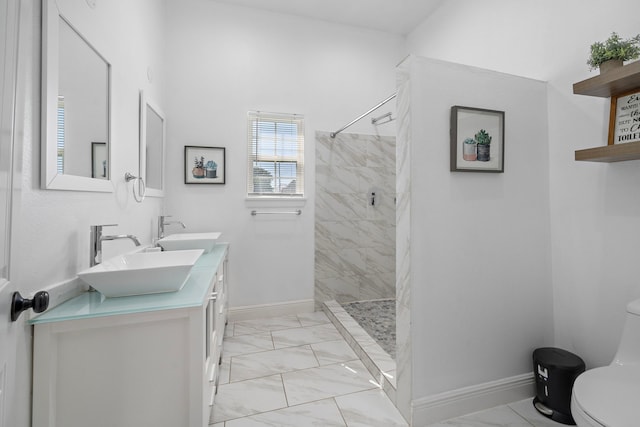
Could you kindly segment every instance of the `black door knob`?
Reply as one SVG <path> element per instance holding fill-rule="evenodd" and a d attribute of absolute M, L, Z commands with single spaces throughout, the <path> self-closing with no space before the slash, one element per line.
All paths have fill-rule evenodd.
<path fill-rule="evenodd" d="M 26 299 L 21 296 L 19 292 L 14 292 L 12 299 L 11 312 L 11 320 L 16 321 L 22 312 L 31 308 L 37 313 L 43 312 L 48 308 L 49 302 L 49 294 L 45 291 L 39 291 L 34 295 L 33 299 Z"/>

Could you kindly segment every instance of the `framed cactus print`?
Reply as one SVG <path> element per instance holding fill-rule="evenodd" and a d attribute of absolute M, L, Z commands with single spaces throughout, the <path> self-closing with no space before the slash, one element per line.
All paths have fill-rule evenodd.
<path fill-rule="evenodd" d="M 226 171 L 225 160 L 225 147 L 192 146 L 184 146 L 184 184 L 225 184 Z"/>
<path fill-rule="evenodd" d="M 505 112 L 501 111 L 459 106 L 452 106 L 451 110 L 450 129 L 450 170 L 458 172 L 487 172 L 504 173 L 504 144 Z"/>

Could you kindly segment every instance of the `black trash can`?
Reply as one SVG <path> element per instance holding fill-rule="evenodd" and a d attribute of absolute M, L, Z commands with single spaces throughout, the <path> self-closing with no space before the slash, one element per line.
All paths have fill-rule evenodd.
<path fill-rule="evenodd" d="M 546 417 L 563 424 L 575 425 L 570 408 L 572 388 L 575 380 L 578 375 L 585 371 L 585 362 L 578 356 L 563 349 L 547 347 L 536 349 L 533 353 L 533 364 L 536 386 L 536 396 L 533 401 L 535 409 Z"/>

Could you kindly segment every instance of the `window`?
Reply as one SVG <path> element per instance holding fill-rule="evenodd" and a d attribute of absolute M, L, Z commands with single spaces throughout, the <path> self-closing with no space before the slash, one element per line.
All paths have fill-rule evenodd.
<path fill-rule="evenodd" d="M 57 117 L 57 174 L 64 174 L 64 160 L 65 138 L 65 115 L 64 96 L 60 95 L 58 96 Z"/>
<path fill-rule="evenodd" d="M 304 116 L 293 114 L 282 114 L 258 112 L 248 112 L 248 166 L 247 191 L 249 196 L 303 197 L 304 189 Z"/>

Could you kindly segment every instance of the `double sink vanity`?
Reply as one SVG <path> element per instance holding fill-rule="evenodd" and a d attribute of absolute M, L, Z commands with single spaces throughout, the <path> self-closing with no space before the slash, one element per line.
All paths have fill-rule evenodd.
<path fill-rule="evenodd" d="M 187 233 L 164 236 L 165 216 L 158 221 L 158 247 L 144 249 L 133 235 L 103 236 L 102 225 L 91 226 L 89 268 L 77 274 L 91 289 L 29 320 L 34 332 L 32 426 L 37 427 L 207 427 L 216 391 L 227 312 L 227 272 L 228 244 L 215 242 L 220 233 Z M 145 14 L 147 6 L 133 9 L 132 23 L 139 12 L 144 22 L 136 22 L 135 32 L 113 25 L 113 17 L 120 13 L 119 5 L 108 2 L 97 8 L 94 1 L 42 1 L 41 189 L 112 193 L 119 206 L 125 195 L 115 194 L 123 188 L 133 193 L 131 203 L 164 196 L 165 116 L 153 100 L 162 94 L 162 87 L 152 81 L 155 53 L 141 53 L 135 48 L 135 60 L 121 48 L 121 40 L 139 34 L 130 46 L 162 47 L 153 19 Z M 102 260 L 102 241 L 129 238 L 139 247 L 134 252 Z M 124 173 L 122 158 L 129 165 L 137 153 L 139 169 Z M 128 142 L 117 147 L 113 134 L 121 141 L 139 138 L 137 148 Z M 137 119 L 138 129 L 127 125 Z M 124 115 L 137 110 L 138 117 Z M 161 208 L 158 199 L 150 202 Z"/>
<path fill-rule="evenodd" d="M 82 294 L 30 320 L 34 327 L 33 421 L 33 427 L 136 427 L 143 426 L 166 427 L 207 427 L 217 387 L 227 309 L 227 276 L 228 244 L 216 242 L 203 233 L 185 233 L 170 236 L 158 242 L 164 248 L 146 248 L 109 259 L 77 275 L 97 290 Z M 163 240 L 171 241 L 165 247 Z"/>

